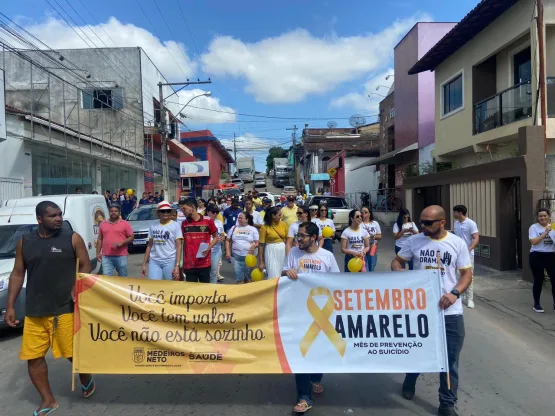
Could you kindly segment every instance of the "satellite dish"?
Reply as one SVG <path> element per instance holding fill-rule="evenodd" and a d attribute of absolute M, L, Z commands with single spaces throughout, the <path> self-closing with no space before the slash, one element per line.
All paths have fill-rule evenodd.
<path fill-rule="evenodd" d="M 366 120 L 364 116 L 357 114 L 355 114 L 349 118 L 349 124 L 358 131 L 358 128 L 366 124 Z"/>
<path fill-rule="evenodd" d="M 328 121 L 327 125 L 330 130 L 332 130 L 337 127 L 337 122 L 335 121 Z"/>

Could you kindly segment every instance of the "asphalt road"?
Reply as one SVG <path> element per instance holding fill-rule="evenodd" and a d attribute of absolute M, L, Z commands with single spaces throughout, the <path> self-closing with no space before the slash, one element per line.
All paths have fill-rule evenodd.
<path fill-rule="evenodd" d="M 71 393 L 71 368 L 68 361 L 49 359 L 50 380 L 61 407 L 55 415 L 109 415 L 128 416 L 179 415 L 264 416 L 291 415 L 296 396 L 294 378 L 290 375 L 245 375 L 157 376 L 97 375 L 97 392 L 90 400 L 83 400 L 78 392 Z M 490 415 L 509 416 L 516 415 L 545 416 L 554 414 L 553 387 L 555 383 L 554 339 L 478 301 L 475 310 L 465 309 L 466 337 L 461 359 L 461 377 L 459 395 L 459 414 L 479 416 Z M 324 376 L 325 392 L 315 403 L 311 415 L 375 415 L 392 416 L 437 414 L 437 374 L 423 375 L 417 385 L 417 394 L 414 401 L 406 401 L 399 394 L 403 378 L 401 374 L 336 374 Z M 21 339 L 21 330 L 0 333 L 0 416 L 30 416 L 41 401 L 28 377 L 25 363 L 17 360 Z M 386 272 L 393 250 L 384 244 L 380 247 L 379 270 Z M 130 275 L 139 275 L 142 254 L 132 254 L 130 258 Z M 231 284 L 231 266 L 224 262 L 222 272 L 226 279 L 225 284 Z"/>

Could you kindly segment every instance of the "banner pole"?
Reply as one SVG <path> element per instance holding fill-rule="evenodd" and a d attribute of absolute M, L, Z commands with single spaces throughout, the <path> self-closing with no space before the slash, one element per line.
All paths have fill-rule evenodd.
<path fill-rule="evenodd" d="M 72 392 L 76 391 L 75 390 L 75 379 L 76 371 L 75 372 L 76 365 L 75 361 L 76 353 L 75 355 L 76 345 L 75 344 L 76 338 L 74 333 L 73 338 L 73 344 L 72 365 Z M 76 258 L 76 268 L 75 283 L 73 293 L 74 293 L 74 297 L 76 296 L 75 291 L 77 284 L 79 276 L 79 258 Z M 75 315 L 75 311 L 74 309 L 74 313 Z"/>
<path fill-rule="evenodd" d="M 441 267 L 440 254 L 439 250 L 438 250 L 436 258 L 437 260 L 437 267 L 439 279 L 441 282 Z M 446 373 L 446 378 L 448 390 L 451 390 L 451 386 L 449 369 L 448 367 Z"/>

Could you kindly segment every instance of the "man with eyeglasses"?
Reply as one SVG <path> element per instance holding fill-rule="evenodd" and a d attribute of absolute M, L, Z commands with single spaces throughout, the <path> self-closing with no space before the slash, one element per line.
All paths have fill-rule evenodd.
<path fill-rule="evenodd" d="M 340 271 L 337 263 L 332 253 L 319 247 L 318 243 L 319 229 L 317 225 L 311 222 L 305 222 L 300 224 L 298 232 L 295 236 L 297 242 L 297 246 L 292 248 L 289 252 L 284 265 L 282 276 L 286 276 L 293 280 L 298 280 L 299 274 L 312 273 L 339 273 Z M 312 408 L 312 393 L 319 394 L 323 393 L 322 378 L 324 374 L 295 374 L 297 393 L 297 403 L 293 410 L 298 413 L 304 413 Z"/>
<path fill-rule="evenodd" d="M 445 322 L 449 368 L 449 373 L 444 373 L 440 373 L 439 404 L 438 416 L 456 416 L 455 405 L 457 401 L 457 393 L 459 381 L 459 357 L 463 345 L 465 334 L 462 303 L 460 297 L 467 289 L 472 281 L 471 261 L 467 245 L 461 238 L 445 230 L 446 218 L 445 212 L 441 206 L 433 205 L 423 209 L 420 219 L 422 233 L 411 236 L 392 262 L 390 267 L 394 271 L 404 271 L 404 263 L 413 260 L 415 270 L 432 269 L 440 269 L 442 283 L 443 295 L 439 304 L 440 308 L 445 311 Z M 415 394 L 415 387 L 418 374 L 407 374 L 402 387 L 402 394 L 405 399 L 412 400 Z M 447 378 L 449 374 L 451 389 L 448 388 Z M 460 277 L 456 276 L 459 270 Z"/>

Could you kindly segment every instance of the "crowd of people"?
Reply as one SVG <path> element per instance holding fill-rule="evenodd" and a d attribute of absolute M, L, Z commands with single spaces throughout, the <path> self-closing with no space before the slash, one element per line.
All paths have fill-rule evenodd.
<path fill-rule="evenodd" d="M 340 273 L 333 251 L 335 229 L 329 208 L 324 204 L 310 207 L 297 204 L 298 198 L 290 196 L 283 207 L 252 193 L 241 200 L 225 197 L 206 200 L 189 198 L 178 201 L 183 220 L 179 221 L 177 212 L 168 201 L 160 201 L 157 206 L 158 220 L 150 226 L 148 243 L 142 267 L 142 274 L 149 279 L 217 284 L 222 256 L 233 263 L 234 281 L 240 285 L 249 282 L 254 267 L 263 272 L 266 279 L 286 276 L 295 281 L 303 273 Z M 6 320 L 12 326 L 16 325 L 14 305 L 27 273 L 27 306 L 21 358 L 28 361 L 29 374 L 43 400 L 36 414 L 46 414 L 58 406 L 49 386 L 45 356 L 51 346 L 55 357 L 72 358 L 74 262 L 79 258 L 79 272 L 90 273 L 91 266 L 83 240 L 79 235 L 62 229 L 62 210 L 55 204 L 46 200 L 35 207 L 39 225 L 37 233 L 26 236 L 18 243 L 15 265 L 10 279 Z M 439 252 L 450 260 L 442 262 L 443 290 L 440 307 L 445 310 L 450 386 L 444 373 L 440 375 L 439 415 L 456 415 L 454 408 L 457 399 L 459 355 L 464 341 L 464 326 L 461 294 L 472 294 L 473 250 L 479 240 L 479 233 L 475 222 L 468 218 L 466 207 L 461 205 L 454 208 L 455 227 L 453 235 L 446 230 L 446 214 L 440 206 L 427 207 L 420 216 L 421 233 L 407 210 L 402 210 L 393 229 L 396 246 L 391 268 L 397 272 L 407 267 L 418 271 L 431 263 L 420 254 L 424 252 Z M 376 268 L 377 246 L 382 237 L 382 231 L 368 206 L 349 212 L 349 225 L 341 234 L 341 251 L 344 255 L 344 271 L 349 272 L 348 262 L 354 258 L 361 259 L 363 271 L 372 272 Z M 127 276 L 127 247 L 134 237 L 129 225 L 122 217 L 120 204 L 111 204 L 109 218 L 99 226 L 97 258 L 102 261 L 104 274 Z M 554 256 L 552 242 L 548 251 L 548 212 L 540 211 L 537 223 L 530 229 L 534 255 L 530 257 L 536 274 L 552 266 L 550 258 Z M 313 406 L 312 395 L 323 393 L 323 374 L 296 374 L 297 400 L 294 410 L 301 414 Z M 418 374 L 407 374 L 402 387 L 402 396 L 410 400 L 415 396 Z M 80 377 L 83 397 L 90 397 L 96 389 L 94 377 L 83 373 Z M 55 256 L 51 249 L 53 242 L 65 252 L 66 256 Z M 247 265 L 249 254 L 258 258 L 257 266 Z M 538 300 L 541 287 L 534 285 L 534 300 Z M 473 307 L 472 300 L 467 298 L 468 307 Z M 55 270 L 48 266 L 55 263 Z"/>

